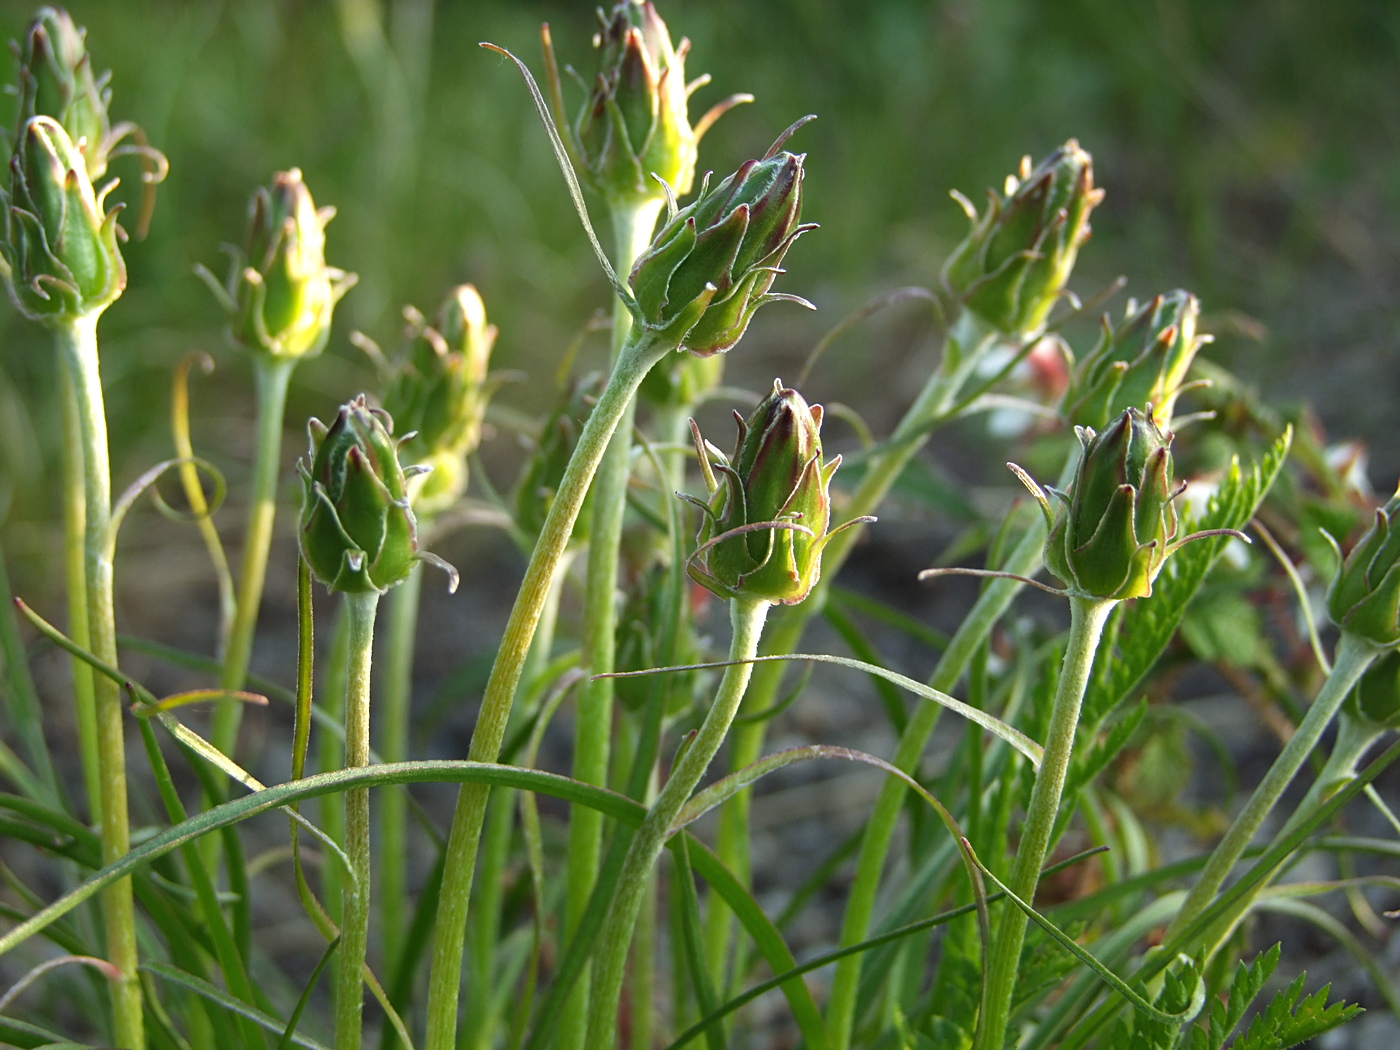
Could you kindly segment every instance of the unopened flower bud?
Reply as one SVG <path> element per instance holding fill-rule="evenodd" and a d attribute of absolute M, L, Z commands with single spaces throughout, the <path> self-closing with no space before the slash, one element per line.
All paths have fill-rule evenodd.
<path fill-rule="evenodd" d="M 343 406 L 329 429 L 317 419 L 309 420 L 309 456 L 298 464 L 305 491 L 299 529 L 301 551 L 313 575 L 331 590 L 352 593 L 384 592 L 407 578 L 416 561 L 426 560 L 447 570 L 455 590 L 457 573 L 437 558 L 418 550 L 416 521 L 406 493 L 407 479 L 425 468 L 404 468 L 400 465 L 397 442 L 392 437 L 393 420 L 381 410 L 371 409 L 361 396 Z"/>
<path fill-rule="evenodd" d="M 765 303 L 782 300 L 811 305 L 796 297 L 768 292 L 785 254 L 797 237 L 815 226 L 799 224 L 804 156 L 779 151 L 787 132 L 762 159 L 748 161 L 713 189 L 706 179 L 696 200 L 673 214 L 645 252 L 636 261 L 629 280 L 648 328 L 699 357 L 730 349 L 740 339 L 755 311 Z"/>
<path fill-rule="evenodd" d="M 776 381 L 772 392 L 745 421 L 735 413 L 740 431 L 734 456 L 726 459 L 696 435 L 703 470 L 712 490 L 709 503 L 686 497 L 704 510 L 698 549 L 688 568 L 693 579 L 721 597 L 762 599 L 775 604 L 795 604 L 803 600 L 820 579 L 821 553 L 831 535 L 829 485 L 842 457 L 824 463 L 820 439 L 821 406 L 809 406 L 800 394 Z"/>
<path fill-rule="evenodd" d="M 1042 489 L 1018 468 L 1013 467 L 1040 504 L 1048 525 L 1044 556 L 1046 567 L 1066 585 L 1071 596 L 1115 600 L 1147 596 L 1168 555 L 1180 545 L 1172 476 L 1171 435 L 1162 433 L 1151 416 L 1136 409 L 1127 409 L 1102 434 L 1084 426 L 1076 429 L 1083 448 L 1072 490 L 1067 494 L 1052 488 Z M 1045 492 L 1057 499 L 1053 511 Z"/>
<path fill-rule="evenodd" d="M 1210 337 L 1196 334 L 1200 302 L 1188 292 L 1177 290 L 1156 297 L 1141 307 L 1130 301 L 1124 320 L 1115 327 L 1105 315 L 1098 345 L 1078 363 L 1063 401 L 1066 418 L 1073 424 L 1101 428 L 1119 412 L 1130 407 L 1144 410 L 1150 405 L 1161 429 L 1169 429 L 1176 398 L 1184 387 L 1187 373 L 1198 350 Z"/>
<path fill-rule="evenodd" d="M 60 123 L 83 154 L 89 178 L 96 181 L 106 172 L 111 128 L 108 110 L 111 90 L 106 87 L 110 72 L 95 78 L 85 43 L 85 31 L 77 27 L 65 10 L 45 6 L 29 26 L 19 46 L 20 124 L 37 115 L 51 116 Z"/>
<path fill-rule="evenodd" d="M 0 193 L 4 209 L 4 237 L 0 247 L 14 300 L 23 314 L 37 321 L 60 322 L 103 309 L 120 295 L 126 284 L 126 268 L 118 246 L 117 209 L 104 213 L 105 189 L 95 194 L 81 154 L 62 125 L 49 116 L 36 116 L 25 122 L 10 162 L 9 194 Z"/>
<path fill-rule="evenodd" d="M 1367 669 L 1356 686 L 1342 711 L 1376 729 L 1400 729 L 1400 650 L 1393 649 L 1375 660 Z"/>
<path fill-rule="evenodd" d="M 493 388 L 488 382 L 488 367 L 497 329 L 486 321 L 484 304 L 473 285 L 461 285 L 448 297 L 429 326 L 416 311 L 409 311 L 409 346 L 386 389 L 382 403 L 406 435 L 403 445 L 405 456 L 434 468 L 409 486 L 410 498 L 419 516 L 431 516 L 455 502 L 465 490 L 467 481 L 466 457 L 478 447 L 486 406 Z"/>
<path fill-rule="evenodd" d="M 600 29 L 593 41 L 599 52 L 599 68 L 590 93 L 576 121 L 570 124 L 564 113 L 557 66 L 547 25 L 542 32 L 554 115 L 580 177 L 616 208 L 664 199 L 665 191 L 656 178 L 662 179 L 675 196 L 684 196 L 692 187 L 699 139 L 725 110 L 750 96 L 733 95 L 712 108 L 693 128 L 687 115 L 690 92 L 709 81 L 706 75 L 687 85 L 684 66 L 690 43 L 684 38 L 674 48 L 667 27 L 649 0 L 618 0 L 608 14 L 599 9 Z"/>
<path fill-rule="evenodd" d="M 1025 340 L 1040 334 L 1050 311 L 1065 288 L 1079 248 L 1089 235 L 1089 213 L 1103 198 L 1103 190 L 1093 187 L 1092 158 L 1072 139 L 1032 170 L 1029 157 L 1024 158 L 1018 175 L 1007 177 L 1004 195 L 989 190 L 989 204 L 981 216 L 968 199 L 955 193 L 972 223 L 972 230 L 944 264 L 942 278 L 946 290 L 967 308 L 1003 333 Z"/>
<path fill-rule="evenodd" d="M 605 377 L 598 373 L 591 373 L 571 382 L 562 400 L 549 415 L 541 429 L 533 454 L 527 462 L 515 492 L 516 522 L 527 535 L 535 535 L 541 529 L 588 417 L 605 385 Z M 581 541 L 586 540 L 591 515 L 587 509 L 591 494 L 576 519 L 573 536 Z"/>
<path fill-rule="evenodd" d="M 1400 490 L 1382 507 L 1377 510 L 1371 527 L 1346 557 L 1327 594 L 1328 613 L 1342 630 L 1385 646 L 1400 644 L 1400 526 Z"/>
<path fill-rule="evenodd" d="M 276 174 L 269 188 L 260 187 L 250 202 L 248 229 L 243 249 L 235 258 L 226 286 L 219 286 L 205 269 L 198 270 L 229 312 L 231 336 L 237 343 L 279 359 L 293 359 L 318 355 L 328 339 L 334 306 L 357 277 L 326 265 L 324 257 L 324 227 L 335 214 L 334 207 L 317 209 L 298 169 Z"/>

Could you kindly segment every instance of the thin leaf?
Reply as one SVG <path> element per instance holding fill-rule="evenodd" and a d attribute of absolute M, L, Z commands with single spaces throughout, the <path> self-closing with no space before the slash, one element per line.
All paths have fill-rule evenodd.
<path fill-rule="evenodd" d="M 283 1022 L 242 1002 L 206 981 L 156 960 L 142 964 L 141 969 L 187 989 L 233 1014 L 246 1019 L 269 1031 L 283 1034 L 285 1027 Z M 309 1050 L 329 1050 L 323 1045 L 306 1037 L 293 1034 L 291 1043 Z"/>

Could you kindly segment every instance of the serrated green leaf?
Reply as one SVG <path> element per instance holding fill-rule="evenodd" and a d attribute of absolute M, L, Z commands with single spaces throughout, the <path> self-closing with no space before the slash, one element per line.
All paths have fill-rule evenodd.
<path fill-rule="evenodd" d="M 1305 998 L 1299 999 L 1306 975 L 1302 973 L 1285 989 L 1276 994 L 1266 1010 L 1254 1018 L 1244 1036 L 1233 1045 L 1233 1050 L 1287 1050 L 1336 1027 L 1353 1018 L 1362 1011 L 1360 1007 L 1339 1002 L 1326 1005 L 1330 984 L 1324 986 Z"/>

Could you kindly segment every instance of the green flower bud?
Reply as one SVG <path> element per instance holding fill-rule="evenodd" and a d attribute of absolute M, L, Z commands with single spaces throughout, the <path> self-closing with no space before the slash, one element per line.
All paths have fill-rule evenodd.
<path fill-rule="evenodd" d="M 334 306 L 357 277 L 325 264 L 324 256 L 324 227 L 336 213 L 334 207 L 316 208 L 297 168 L 274 175 L 270 189 L 260 187 L 250 201 L 248 229 L 243 249 L 236 255 L 226 285 L 220 287 L 205 268 L 197 269 L 230 314 L 230 334 L 235 342 L 283 360 L 318 355 L 328 339 Z"/>
<path fill-rule="evenodd" d="M 85 46 L 85 31 L 77 27 L 67 12 L 59 8 L 43 7 L 29 27 L 19 47 L 20 127 L 32 116 L 43 115 L 52 117 L 62 125 L 83 154 L 89 179 L 96 181 L 105 175 L 112 136 L 108 110 L 111 92 L 107 86 L 110 72 L 94 77 L 90 57 Z"/>
<path fill-rule="evenodd" d="M 768 293 L 785 254 L 797 237 L 815 225 L 799 225 L 804 156 L 779 151 L 791 128 L 762 159 L 748 161 L 715 188 L 709 188 L 707 176 L 694 203 L 675 212 L 634 266 L 629 279 L 646 324 L 682 349 L 702 357 L 727 350 L 739 341 L 756 309 L 769 302 L 784 300 L 812 306 L 796 296 Z"/>
<path fill-rule="evenodd" d="M 981 217 L 968 199 L 954 192 L 972 222 L 972 230 L 945 263 L 941 277 L 946 290 L 967 308 L 1000 331 L 1026 340 L 1040 334 L 1050 311 L 1065 288 L 1080 246 L 1090 236 L 1089 213 L 1102 200 L 1103 190 L 1093 187 L 1092 158 L 1072 139 L 1032 170 L 1029 157 L 1023 158 L 1019 176 L 1008 176 L 1003 196 L 989 189 L 989 205 Z"/>
<path fill-rule="evenodd" d="M 60 123 L 49 116 L 36 116 L 25 122 L 11 160 L 9 194 L 0 193 L 4 206 L 4 235 L 0 250 L 13 297 L 19 309 L 31 319 L 56 323 L 104 309 L 121 294 L 126 282 L 126 268 L 118 246 L 117 208 L 104 213 L 104 199 L 114 182 L 95 194 L 80 152 Z"/>
<path fill-rule="evenodd" d="M 465 491 L 467 480 L 466 457 L 478 447 L 486 405 L 495 387 L 488 382 L 488 365 L 498 329 L 487 323 L 484 305 L 475 288 L 469 284 L 457 287 L 438 311 L 432 327 L 415 311 L 407 309 L 410 343 L 384 393 L 383 406 L 405 431 L 402 448 L 407 456 L 434 469 L 409 485 L 409 494 L 416 511 L 425 518 L 453 504 Z"/>
<path fill-rule="evenodd" d="M 533 454 L 527 462 L 515 491 L 516 522 L 527 535 L 536 535 L 542 527 L 587 419 L 605 385 L 605 377 L 597 372 L 571 381 L 564 397 L 543 424 Z M 588 510 L 591 494 L 576 519 L 573 536 L 581 541 L 586 540 L 591 515 Z"/>
<path fill-rule="evenodd" d="M 1185 385 L 1185 379 L 1199 347 L 1211 339 L 1196 332 L 1200 302 L 1188 292 L 1177 290 L 1156 297 L 1140 308 L 1130 300 L 1123 321 L 1115 327 L 1105 315 L 1098 344 L 1076 367 L 1063 401 L 1065 417 L 1074 424 L 1102 428 L 1119 412 L 1128 407 L 1146 410 L 1150 405 L 1161 429 L 1168 429 L 1177 397 Z"/>
<path fill-rule="evenodd" d="M 1393 646 L 1400 642 L 1400 527 L 1400 489 L 1384 506 L 1376 511 L 1373 525 L 1346 557 L 1327 594 L 1328 613 L 1342 630 L 1370 640 L 1382 646 Z"/>
<path fill-rule="evenodd" d="M 693 183 L 698 142 L 715 120 L 727 109 L 751 96 L 733 95 L 712 108 L 693 128 L 688 117 L 689 94 L 709 81 L 706 75 L 687 85 L 683 68 L 690 44 L 685 38 L 674 48 L 666 26 L 649 0 L 618 0 L 609 15 L 598 9 L 600 30 L 593 38 L 599 53 L 599 68 L 592 89 L 576 121 L 571 125 L 564 113 L 557 66 L 547 25 L 542 30 L 548 81 L 556 121 L 580 178 L 615 207 L 633 207 L 643 202 L 664 200 L 666 191 L 657 181 L 659 177 L 676 197 L 688 194 Z"/>
<path fill-rule="evenodd" d="M 1173 435 L 1162 433 L 1151 415 L 1130 407 L 1103 432 L 1097 434 L 1089 427 L 1076 428 L 1083 450 L 1070 494 L 1040 487 L 1018 468 L 1011 465 L 1039 502 L 1048 525 L 1044 556 L 1046 567 L 1065 584 L 1070 594 L 1081 597 L 1117 600 L 1147 596 L 1168 555 L 1186 540 L 1177 541 L 1178 517 L 1175 509 L 1170 446 Z M 1046 490 L 1058 500 L 1052 512 Z"/>
<path fill-rule="evenodd" d="M 392 437 L 393 420 L 384 411 L 369 408 L 362 395 L 342 407 L 330 429 L 313 417 L 308 424 L 310 443 L 308 457 L 297 465 L 305 488 L 299 528 L 300 549 L 313 575 L 330 590 L 351 593 L 383 592 L 406 579 L 416 561 L 428 561 L 448 571 L 451 590 L 456 588 L 456 572 L 438 558 L 418 550 L 415 518 L 407 497 L 407 480 L 427 467 L 401 468 L 397 444 Z"/>
<path fill-rule="evenodd" d="M 776 380 L 772 392 L 745 422 L 736 411 L 739 432 L 735 455 L 729 460 L 695 434 L 701 465 L 712 495 L 708 503 L 685 496 L 704 511 L 698 549 L 688 566 L 691 578 L 723 598 L 760 598 L 775 604 L 795 604 L 803 600 L 820 578 L 821 552 L 831 535 L 829 485 L 842 457 L 824 464 L 820 440 L 821 406 L 809 406 L 799 393 Z M 723 475 L 723 485 L 715 480 L 714 471 Z"/>

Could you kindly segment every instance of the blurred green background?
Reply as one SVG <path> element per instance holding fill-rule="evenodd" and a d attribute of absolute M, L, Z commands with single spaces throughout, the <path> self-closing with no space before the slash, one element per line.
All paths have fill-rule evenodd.
<path fill-rule="evenodd" d="M 813 299 L 817 315 L 780 305 L 763 312 L 729 362 L 729 382 L 758 387 L 798 371 L 803 355 L 826 328 L 873 295 L 901 285 L 934 283 L 940 261 L 967 227 L 946 191 L 955 186 L 977 201 L 1028 153 L 1039 156 L 1073 135 L 1095 155 L 1097 181 L 1109 191 L 1073 285 L 1086 296 L 1121 273 L 1139 298 L 1180 285 L 1198 292 L 1219 342 L 1209 353 L 1280 398 L 1314 400 L 1333 439 L 1359 434 L 1372 442 L 1372 479 L 1385 488 L 1400 468 L 1393 413 L 1400 393 L 1400 81 L 1400 5 L 1390 0 L 1055 0 L 661 0 L 672 34 L 693 40 L 688 75 L 713 74 L 692 103 L 696 116 L 729 92 L 752 91 L 758 101 L 725 116 L 702 144 L 701 167 L 728 172 L 803 113 L 820 114 L 790 145 L 809 152 L 805 216 L 823 226 L 793 249 L 778 288 Z M 327 260 L 361 275 L 343 304 L 328 352 L 299 370 L 288 416 L 291 435 L 309 413 L 325 416 L 374 377 L 346 336 L 356 328 L 391 346 L 406 302 L 430 312 L 451 284 L 474 281 L 501 331 L 495 364 L 533 377 L 502 392 L 500 403 L 532 413 L 545 407 L 561 351 L 608 299 L 519 76 L 506 61 L 477 47 L 485 39 L 512 49 L 539 71 L 538 24 L 549 21 L 561 59 L 591 77 L 592 4 L 391 0 L 82 1 L 71 5 L 99 69 L 112 68 L 113 118 L 138 121 L 172 162 L 148 239 L 127 245 L 131 284 L 100 326 L 118 485 L 169 452 L 166 403 L 170 369 L 190 349 L 210 350 L 221 367 L 196 386 L 196 445 L 228 473 L 234 504 L 240 501 L 252 440 L 248 368 L 223 342 L 220 310 L 190 271 L 197 261 L 224 273 L 220 244 L 241 238 L 248 193 L 281 167 L 300 166 L 317 201 L 340 209 L 328 232 Z M 49 340 L 5 303 L 0 308 L 0 510 L 8 509 L 5 541 L 24 588 L 56 549 L 58 431 Z M 931 367 L 937 342 L 927 317 L 904 306 L 842 338 L 809 381 L 810 398 L 839 397 L 885 432 Z M 18 37 L 34 8 L 3 0 L 0 35 Z M 487 449 L 509 485 L 513 451 Z M 135 162 L 117 162 L 128 201 L 136 181 Z M 13 81 L 14 59 L 6 53 L 0 81 Z M 301 449 L 289 435 L 288 464 Z"/>

